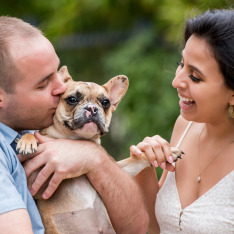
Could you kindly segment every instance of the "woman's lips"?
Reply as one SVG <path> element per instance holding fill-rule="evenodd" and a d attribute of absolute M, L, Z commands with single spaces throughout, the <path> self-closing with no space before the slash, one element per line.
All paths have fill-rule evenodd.
<path fill-rule="evenodd" d="M 186 97 L 181 96 L 183 95 L 178 94 L 180 99 L 179 104 L 181 108 L 181 109 L 186 110 L 190 109 L 191 108 L 192 108 L 195 103 L 195 101 Z"/>

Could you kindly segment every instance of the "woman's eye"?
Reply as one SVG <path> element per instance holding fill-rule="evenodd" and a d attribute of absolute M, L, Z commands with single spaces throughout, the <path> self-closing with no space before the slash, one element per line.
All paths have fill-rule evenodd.
<path fill-rule="evenodd" d="M 69 97 L 65 99 L 67 103 L 71 105 L 75 105 L 78 104 L 78 101 L 76 97 L 72 96 Z"/>
<path fill-rule="evenodd" d="M 196 77 L 191 74 L 189 77 L 192 79 L 190 80 L 193 80 L 195 82 L 200 82 L 202 80 Z"/>
<path fill-rule="evenodd" d="M 181 62 L 177 62 L 177 65 L 181 67 L 182 69 L 184 66 L 185 65 Z"/>

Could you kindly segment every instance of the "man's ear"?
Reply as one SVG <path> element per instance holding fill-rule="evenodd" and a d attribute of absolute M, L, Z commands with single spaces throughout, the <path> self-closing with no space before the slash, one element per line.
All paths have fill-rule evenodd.
<path fill-rule="evenodd" d="M 0 90 L 0 108 L 3 108 L 5 106 L 6 102 L 6 93 L 1 87 Z"/>
<path fill-rule="evenodd" d="M 111 110 L 114 111 L 116 109 L 119 103 L 125 94 L 128 88 L 129 84 L 128 79 L 126 76 L 122 75 L 117 75 L 119 76 L 116 76 L 111 79 L 105 84 L 102 86 L 105 88 L 109 95 L 111 104 L 113 109 Z"/>
<path fill-rule="evenodd" d="M 68 82 L 69 80 L 73 80 L 72 79 L 68 71 L 67 66 L 63 66 L 59 69 L 58 73 L 61 79 L 64 83 Z"/>

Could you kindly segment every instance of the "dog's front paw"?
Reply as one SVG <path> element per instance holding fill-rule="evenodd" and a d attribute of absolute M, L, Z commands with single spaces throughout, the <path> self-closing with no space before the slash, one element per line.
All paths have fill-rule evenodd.
<path fill-rule="evenodd" d="M 16 147 L 16 151 L 20 154 L 25 155 L 29 155 L 35 153 L 37 151 L 37 147 L 39 143 L 38 142 L 34 135 L 29 133 L 26 133 L 26 134 L 22 136 L 18 142 Z"/>
<path fill-rule="evenodd" d="M 180 149 L 175 147 L 171 147 L 172 154 L 174 162 L 176 162 L 178 159 L 179 157 L 181 160 L 182 156 L 181 158 L 182 154 L 184 154 L 184 152 L 180 150 Z"/>

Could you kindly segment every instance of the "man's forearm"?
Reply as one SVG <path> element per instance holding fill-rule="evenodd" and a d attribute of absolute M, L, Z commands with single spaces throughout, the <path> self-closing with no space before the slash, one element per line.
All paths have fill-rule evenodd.
<path fill-rule="evenodd" d="M 94 167 L 87 175 L 90 181 L 101 197 L 106 207 L 114 228 L 117 233 L 146 233 L 148 226 L 148 217 L 140 191 L 137 185 L 132 178 L 125 173 L 116 163 L 111 160 L 107 154 L 102 152 L 102 155 L 97 155 L 98 162 L 95 162 L 96 168 Z"/>

